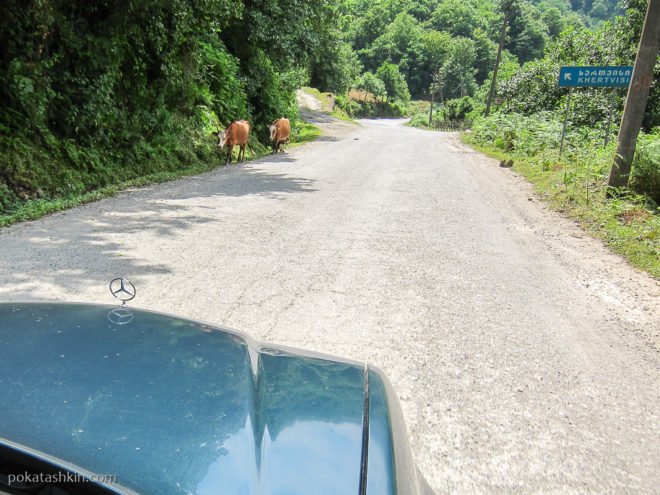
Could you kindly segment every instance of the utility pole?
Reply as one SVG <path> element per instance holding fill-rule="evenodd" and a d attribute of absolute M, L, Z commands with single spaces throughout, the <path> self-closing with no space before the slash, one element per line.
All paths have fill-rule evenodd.
<path fill-rule="evenodd" d="M 608 187 L 626 187 L 628 183 L 638 135 L 641 127 L 646 107 L 660 42 L 660 0 L 649 0 L 647 12 L 633 71 L 617 140 L 617 148 L 608 181 Z M 608 196 L 612 195 L 608 191 Z"/>
<path fill-rule="evenodd" d="M 510 1 L 505 4 L 505 16 L 500 38 L 496 61 L 491 82 L 490 89 L 485 112 L 486 118 L 489 114 L 491 105 L 494 95 L 497 77 L 498 70 L 501 58 L 501 54 L 505 38 L 507 25 L 509 14 L 511 7 L 511 3 Z"/>
<path fill-rule="evenodd" d="M 429 114 L 429 122 L 428 124 L 430 128 L 432 125 L 433 108 L 434 104 L 435 87 L 439 72 L 440 68 L 438 68 L 432 77 L 432 81 L 430 91 L 431 89 L 431 102 Z"/>

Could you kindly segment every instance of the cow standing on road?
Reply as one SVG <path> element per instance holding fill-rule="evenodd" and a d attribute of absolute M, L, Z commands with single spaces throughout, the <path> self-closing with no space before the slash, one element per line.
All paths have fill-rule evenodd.
<path fill-rule="evenodd" d="M 290 121 L 284 117 L 274 121 L 272 125 L 269 126 L 270 134 L 270 139 L 273 143 L 273 154 L 279 150 L 280 144 L 282 147 L 282 152 L 285 152 L 285 144 L 290 142 Z"/>
<path fill-rule="evenodd" d="M 222 149 L 223 147 L 227 146 L 228 150 L 226 164 L 230 163 L 232 159 L 234 146 L 239 146 L 239 151 L 237 159 L 238 162 L 245 160 L 245 149 L 246 145 L 250 147 L 251 154 L 254 154 L 248 141 L 250 130 L 250 125 L 247 120 L 232 121 L 226 128 L 225 130 L 218 130 L 217 136 L 218 138 L 218 148 Z"/>

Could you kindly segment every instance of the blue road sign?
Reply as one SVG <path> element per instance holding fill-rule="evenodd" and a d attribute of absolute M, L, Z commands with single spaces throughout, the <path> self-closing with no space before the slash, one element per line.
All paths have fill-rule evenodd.
<path fill-rule="evenodd" d="M 630 83 L 633 67 L 627 66 L 619 66 L 615 67 L 606 66 L 602 67 L 561 67 L 560 71 L 559 82 L 559 86 L 576 87 L 628 87 Z"/>

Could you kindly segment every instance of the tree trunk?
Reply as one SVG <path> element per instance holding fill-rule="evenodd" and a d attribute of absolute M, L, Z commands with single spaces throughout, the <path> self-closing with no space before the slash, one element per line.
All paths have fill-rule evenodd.
<path fill-rule="evenodd" d="M 435 87 L 437 78 L 439 71 L 439 69 L 437 69 L 432 77 L 431 92 L 431 102 L 429 114 L 429 122 L 428 124 L 430 128 L 432 125 L 433 108 L 434 102 Z"/>
<path fill-rule="evenodd" d="M 501 54 L 503 46 L 505 40 L 506 30 L 510 8 L 512 6 L 508 2 L 505 8 L 505 16 L 500 38 L 496 61 L 491 82 L 487 105 L 484 116 L 488 116 L 494 95 L 497 77 L 498 70 L 501 58 Z"/>

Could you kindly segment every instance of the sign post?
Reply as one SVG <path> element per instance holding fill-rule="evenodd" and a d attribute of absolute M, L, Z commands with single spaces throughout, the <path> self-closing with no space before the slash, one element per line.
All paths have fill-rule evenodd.
<path fill-rule="evenodd" d="M 559 157 L 561 157 L 563 149 L 564 140 L 570 106 L 570 103 L 573 91 L 573 87 L 570 87 L 566 105 L 562 130 L 561 138 L 560 142 Z"/>
<path fill-rule="evenodd" d="M 607 147 L 609 141 L 611 126 L 613 118 L 615 103 L 617 93 L 617 89 L 613 89 L 612 92 L 612 100 L 611 100 L 606 131 L 604 139 L 604 143 L 603 147 Z"/>
<path fill-rule="evenodd" d="M 578 66 L 574 67 L 561 67 L 559 77 L 559 87 L 570 87 L 569 91 L 560 143 L 559 157 L 561 157 L 569 111 L 569 107 L 572 94 L 573 88 L 578 87 L 628 87 L 632 76 L 633 67 L 629 66 L 601 66 L 591 67 Z"/>

